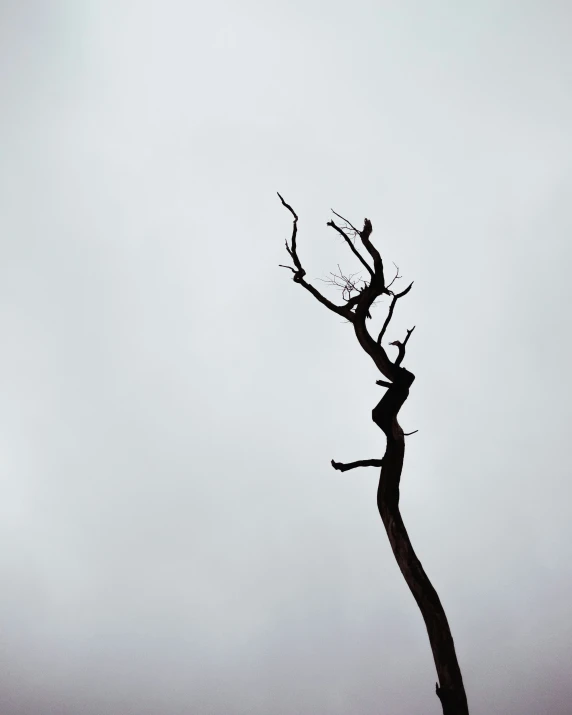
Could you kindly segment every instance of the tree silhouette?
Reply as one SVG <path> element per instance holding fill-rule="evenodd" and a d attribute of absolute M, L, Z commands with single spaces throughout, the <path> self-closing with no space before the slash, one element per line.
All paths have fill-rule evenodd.
<path fill-rule="evenodd" d="M 293 281 L 300 285 L 322 304 L 351 323 L 360 346 L 369 355 L 384 378 L 375 382 L 387 390 L 372 412 L 372 419 L 386 436 L 386 448 L 382 459 L 368 459 L 345 463 L 331 461 L 333 468 L 342 472 L 359 467 L 373 466 L 381 468 L 377 497 L 378 509 L 397 563 L 416 601 L 426 625 L 437 673 L 436 693 L 442 705 L 443 715 L 468 715 L 468 704 L 451 632 L 444 609 L 436 592 L 414 551 L 399 509 L 399 487 L 405 451 L 405 434 L 398 422 L 398 414 L 408 395 L 415 376 L 402 365 L 408 341 L 414 329 L 407 330 L 403 340 L 388 343 L 398 349 L 397 357 L 391 361 L 383 345 L 384 339 L 398 301 L 410 292 L 413 283 L 399 293 L 390 289 L 398 275 L 390 282 L 386 282 L 381 255 L 371 241 L 372 227 L 370 220 L 366 218 L 362 230 L 357 229 L 346 219 L 333 212 L 340 222 L 329 221 L 327 225 L 337 232 L 369 274 L 366 280 L 355 279 L 357 274 L 344 274 L 340 267 L 326 282 L 341 289 L 343 304 L 339 305 L 332 302 L 305 279 L 306 273 L 299 258 L 297 245 L 298 217 L 293 208 L 278 194 L 283 205 L 293 217 L 292 231 L 290 241 L 286 240 L 286 248 L 293 265 L 283 267 L 293 271 Z M 388 314 L 376 339 L 369 332 L 366 323 L 374 302 L 384 294 L 391 297 Z M 358 237 L 366 253 L 365 259 L 356 245 Z"/>

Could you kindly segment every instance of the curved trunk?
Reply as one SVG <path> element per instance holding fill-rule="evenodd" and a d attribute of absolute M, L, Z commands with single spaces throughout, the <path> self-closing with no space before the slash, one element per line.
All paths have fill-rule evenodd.
<path fill-rule="evenodd" d="M 403 431 L 397 421 L 397 414 L 407 398 L 414 375 L 403 368 L 399 368 L 399 376 L 372 412 L 372 419 L 382 430 L 387 438 L 386 450 L 383 458 L 377 497 L 378 508 L 396 560 L 409 588 L 415 599 L 425 622 L 439 680 L 436 691 L 442 705 L 443 715 L 468 715 L 468 705 L 451 631 L 443 607 L 435 590 L 415 553 L 399 510 L 399 485 L 403 464 L 405 443 Z"/>
<path fill-rule="evenodd" d="M 385 281 L 383 263 L 380 253 L 371 241 L 372 225 L 368 219 L 364 219 L 364 228 L 360 231 L 340 215 L 335 214 L 346 223 L 344 227 L 337 226 L 333 221 L 328 222 L 344 239 L 352 252 L 366 268 L 372 280 L 359 289 L 353 281 L 339 273 L 350 295 L 357 290 L 357 295 L 346 299 L 344 305 L 335 305 L 304 279 L 306 274 L 297 252 L 297 227 L 298 217 L 293 208 L 278 194 L 283 206 L 291 213 L 293 220 L 290 244 L 286 240 L 286 248 L 294 266 L 284 266 L 293 272 L 293 280 L 302 286 L 331 311 L 347 319 L 353 326 L 358 342 L 388 381 L 378 380 L 377 384 L 389 389 L 372 412 L 372 418 L 388 438 L 383 460 L 369 459 L 346 463 L 332 462 L 333 468 L 343 471 L 364 466 L 382 466 L 377 498 L 378 506 L 395 558 L 423 616 L 427 629 L 439 680 L 436 692 L 441 701 L 444 715 L 468 715 L 468 705 L 451 633 L 444 610 L 436 593 L 413 549 L 399 510 L 399 487 L 404 455 L 404 434 L 397 420 L 397 416 L 409 393 L 409 389 L 415 378 L 413 374 L 401 366 L 405 353 L 406 345 L 414 329 L 407 330 L 406 339 L 389 344 L 398 347 L 399 353 L 394 361 L 390 360 L 382 344 L 382 340 L 391 320 L 396 302 L 410 291 L 413 283 L 398 294 L 390 290 L 398 275 L 387 285 Z M 376 342 L 367 330 L 366 323 L 376 299 L 383 295 L 391 295 L 393 300 Z M 366 261 L 348 234 L 350 230 L 359 237 L 370 258 Z M 368 260 L 373 259 L 373 270 Z"/>

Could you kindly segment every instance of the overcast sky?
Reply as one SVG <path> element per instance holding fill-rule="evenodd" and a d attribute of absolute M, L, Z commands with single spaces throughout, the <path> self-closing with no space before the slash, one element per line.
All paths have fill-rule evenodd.
<path fill-rule="evenodd" d="M 281 269 L 291 220 L 274 195 L 278 189 L 300 214 L 299 254 L 315 284 L 337 266 L 358 270 L 327 223 L 331 207 L 360 224 L 367 215 L 388 267 L 393 260 L 415 288 L 399 305 L 387 339 L 399 339 L 416 324 L 404 364 L 418 376 L 401 420 L 408 437 L 401 506 L 414 545 L 448 612 L 473 715 L 569 715 L 572 699 L 571 426 L 572 92 L 571 7 L 565 2 L 301 1 L 1 0 L 0 9 L 1 120 L 0 273 L 2 347 L 0 351 L 0 710 L 3 715 L 439 715 L 434 666 L 422 619 L 394 561 L 376 509 L 377 470 L 333 472 L 329 462 L 382 456 L 384 438 L 371 421 L 379 376 L 344 322 L 320 306 Z M 373 323 L 384 320 L 383 301 Z"/>

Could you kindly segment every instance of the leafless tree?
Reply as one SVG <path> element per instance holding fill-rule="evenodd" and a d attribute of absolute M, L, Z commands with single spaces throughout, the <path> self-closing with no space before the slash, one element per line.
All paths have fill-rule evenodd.
<path fill-rule="evenodd" d="M 366 271 L 366 279 L 359 279 L 356 274 L 344 274 L 340 267 L 326 282 L 341 289 L 343 304 L 339 305 L 331 301 L 306 280 L 306 274 L 299 257 L 297 244 L 298 218 L 293 208 L 278 194 L 283 205 L 293 217 L 292 232 L 285 245 L 293 265 L 283 266 L 293 272 L 293 280 L 331 311 L 345 318 L 352 326 L 360 346 L 369 355 L 384 378 L 376 382 L 387 390 L 372 412 L 372 419 L 386 436 L 386 449 L 382 459 L 367 459 L 346 463 L 331 461 L 333 468 L 342 472 L 359 467 L 377 467 L 381 469 L 377 497 L 378 509 L 398 565 L 417 603 L 426 625 L 437 673 L 436 693 L 442 705 L 443 715 L 468 715 L 468 704 L 451 632 L 444 609 L 436 592 L 414 551 L 399 509 L 399 487 L 404 458 L 406 434 L 398 423 L 398 414 L 408 395 L 415 375 L 403 366 L 407 344 L 414 329 L 407 330 L 403 341 L 396 340 L 389 344 L 398 348 L 398 355 L 393 361 L 389 358 L 383 342 L 398 301 L 410 292 L 413 282 L 400 292 L 393 291 L 391 287 L 399 276 L 398 270 L 392 282 L 386 283 L 381 255 L 371 240 L 372 225 L 369 219 L 365 219 L 361 231 L 340 215 L 334 213 L 341 223 L 330 221 L 326 224 L 339 234 Z M 372 337 L 366 324 L 375 301 L 385 295 L 390 297 L 389 309 L 377 338 Z M 365 251 L 365 259 L 356 245 L 358 238 Z"/>

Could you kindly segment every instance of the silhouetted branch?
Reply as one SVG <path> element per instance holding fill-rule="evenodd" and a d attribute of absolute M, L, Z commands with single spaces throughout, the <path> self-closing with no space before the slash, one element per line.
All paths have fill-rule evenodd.
<path fill-rule="evenodd" d="M 354 235 L 359 235 L 359 230 L 347 219 L 332 209 L 331 210 L 334 215 L 335 215 L 347 224 L 351 229 L 354 233 Z"/>
<path fill-rule="evenodd" d="M 405 354 L 405 348 L 408 341 L 411 335 L 415 328 L 415 325 L 412 329 L 408 330 L 406 337 L 403 342 L 398 341 L 394 341 L 389 345 L 394 345 L 398 347 L 399 351 L 398 356 L 394 364 L 399 367 L 404 358 Z"/>
<path fill-rule="evenodd" d="M 299 283 L 319 301 L 329 309 L 354 324 L 354 328 L 357 339 L 364 350 L 371 358 L 382 374 L 390 380 L 395 380 L 395 365 L 389 358 L 383 347 L 375 341 L 366 328 L 366 320 L 371 317 L 370 309 L 378 298 L 383 294 L 391 294 L 385 286 L 383 272 L 383 265 L 380 254 L 372 244 L 370 238 L 373 228 L 370 220 L 365 218 L 363 231 L 359 231 L 339 214 L 335 214 L 348 224 L 352 230 L 359 235 L 365 248 L 373 259 L 374 267 L 370 283 L 364 282 L 363 288 L 358 288 L 357 283 L 352 284 L 355 290 L 359 290 L 359 294 L 354 296 L 350 293 L 347 297 L 346 305 L 342 306 L 336 305 L 323 295 L 313 286 L 305 280 L 306 272 L 302 265 L 297 252 L 297 226 L 298 216 L 290 205 L 278 193 L 281 203 L 293 216 L 292 238 L 289 245 L 286 240 L 286 247 L 295 267 L 290 269 L 293 273 L 293 280 Z M 367 270 L 371 272 L 371 266 Z M 334 282 L 339 287 L 339 283 Z"/>
<path fill-rule="evenodd" d="M 414 434 L 418 432 L 420 430 L 414 430 L 414 431 L 406 433 L 404 431 L 404 436 L 409 436 Z"/>
<path fill-rule="evenodd" d="M 373 259 L 374 266 L 374 270 L 380 290 L 380 295 L 385 288 L 383 269 L 383 263 L 380 254 L 373 244 L 371 243 L 370 238 L 373 228 L 370 220 L 366 218 L 364 221 L 364 228 L 358 233 L 364 246 Z"/>
<path fill-rule="evenodd" d="M 279 198 L 284 207 L 293 215 L 293 223 L 290 246 L 286 240 L 286 249 L 294 264 L 295 268 L 280 265 L 291 269 L 294 274 L 293 281 L 300 284 L 308 291 L 321 303 L 333 312 L 338 314 L 351 321 L 353 320 L 353 313 L 345 306 L 339 306 L 333 303 L 319 292 L 312 284 L 308 283 L 305 279 L 306 272 L 301 263 L 297 253 L 297 246 L 296 242 L 297 236 L 297 227 L 298 217 L 293 208 L 285 201 L 281 195 L 277 192 Z"/>
<path fill-rule="evenodd" d="M 393 295 L 392 301 L 389 309 L 388 314 L 377 339 L 377 343 L 380 344 L 393 315 L 394 309 L 398 299 L 406 295 L 411 289 L 413 285 L 413 281 L 405 290 L 399 293 Z"/>
<path fill-rule="evenodd" d="M 285 265 L 281 264 L 279 264 L 279 267 L 283 267 L 290 270 L 294 273 L 298 272 L 296 270 L 296 269 L 290 266 Z"/>
<path fill-rule="evenodd" d="M 405 347 L 410 337 L 416 326 L 413 326 L 413 328 L 409 330 L 407 330 L 407 334 L 405 339 L 403 343 L 404 348 Z"/>
<path fill-rule="evenodd" d="M 345 463 L 335 462 L 333 459 L 331 462 L 332 467 L 337 470 L 342 472 L 350 470 L 355 468 L 362 467 L 382 467 L 382 459 L 369 459 L 367 460 L 360 460 L 349 463 Z"/>
<path fill-rule="evenodd" d="M 333 228 L 342 236 L 352 252 L 364 266 L 367 269 L 371 276 L 373 276 L 373 270 L 370 266 L 361 255 L 350 238 L 344 230 L 340 227 L 333 221 L 326 222 L 328 226 Z"/>
<path fill-rule="evenodd" d="M 342 296 L 346 303 L 346 307 L 348 307 L 348 303 L 351 299 L 353 305 L 355 301 L 352 298 L 352 292 L 357 291 L 358 295 L 354 296 L 355 300 L 359 299 L 359 294 L 362 292 L 358 285 L 360 281 L 365 283 L 361 277 L 355 279 L 355 276 L 359 276 L 359 273 L 354 273 L 347 275 L 349 276 L 344 275 L 339 264 L 338 265 L 338 274 L 330 272 L 331 279 L 319 279 L 319 280 L 342 290 Z"/>
<path fill-rule="evenodd" d="M 395 281 L 403 277 L 399 275 L 399 267 L 394 263 L 393 263 L 396 269 L 396 274 L 389 284 L 386 286 L 387 290 L 391 293 L 389 290 Z"/>

